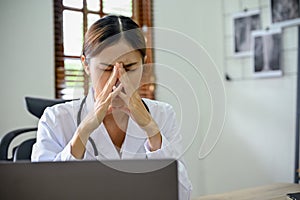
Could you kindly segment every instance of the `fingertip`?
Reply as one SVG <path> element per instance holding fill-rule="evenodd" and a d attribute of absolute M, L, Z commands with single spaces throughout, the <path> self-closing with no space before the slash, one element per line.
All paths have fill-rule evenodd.
<path fill-rule="evenodd" d="M 124 68 L 122 67 L 119 68 L 120 75 L 123 75 L 125 72 Z"/>
<path fill-rule="evenodd" d="M 115 66 L 118 68 L 116 69 L 120 69 L 123 68 L 123 63 L 121 62 L 122 63 L 117 62 Z"/>

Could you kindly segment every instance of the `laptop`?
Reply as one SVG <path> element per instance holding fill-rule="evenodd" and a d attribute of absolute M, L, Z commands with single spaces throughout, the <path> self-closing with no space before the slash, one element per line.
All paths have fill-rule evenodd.
<path fill-rule="evenodd" d="M 130 200 L 134 199 L 149 200 L 174 200 L 178 199 L 178 189 L 177 162 L 173 160 L 112 160 L 108 161 L 85 161 L 55 162 L 24 163 L 0 163 L 0 178 L 1 182 L 0 193 L 0 200 L 13 199 L 28 199 L 33 200 L 37 199 L 50 200 L 58 199 L 85 200 L 97 199 L 106 200 Z"/>

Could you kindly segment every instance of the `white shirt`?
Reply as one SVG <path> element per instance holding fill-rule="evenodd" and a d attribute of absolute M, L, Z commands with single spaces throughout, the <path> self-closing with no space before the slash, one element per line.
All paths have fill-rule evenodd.
<path fill-rule="evenodd" d="M 99 155 L 95 157 L 93 145 L 88 141 L 86 145 L 86 151 L 83 160 L 124 159 L 163 159 L 172 158 L 178 160 L 179 200 L 186 200 L 190 198 L 192 186 L 187 174 L 186 168 L 182 158 L 180 149 L 182 136 L 178 131 L 174 109 L 169 104 L 157 101 L 147 99 L 143 99 L 147 105 L 153 118 L 160 129 L 162 137 L 162 143 L 161 148 L 155 151 L 151 152 L 148 143 L 146 134 L 130 117 L 129 119 L 125 139 L 120 151 L 117 150 L 111 140 L 103 123 L 89 136 L 94 140 Z M 36 144 L 34 144 L 32 152 L 32 161 L 61 161 L 76 160 L 71 153 L 71 146 L 70 142 L 77 128 L 77 116 L 82 100 L 78 101 L 74 101 L 56 105 L 45 109 L 44 113 L 39 122 L 38 127 Z M 82 108 L 81 119 L 84 119 L 88 112 L 94 108 L 94 100 L 91 90 Z"/>

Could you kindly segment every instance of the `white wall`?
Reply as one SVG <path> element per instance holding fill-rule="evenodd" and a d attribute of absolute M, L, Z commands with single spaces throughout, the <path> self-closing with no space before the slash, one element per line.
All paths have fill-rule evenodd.
<path fill-rule="evenodd" d="M 158 64 L 155 69 L 158 83 L 157 98 L 171 103 L 176 109 L 181 126 L 184 139 L 184 146 L 187 150 L 184 155 L 192 182 L 194 187 L 193 196 L 223 192 L 236 189 L 278 182 L 293 182 L 294 152 L 295 115 L 296 101 L 296 73 L 290 73 L 281 78 L 254 80 L 255 79 L 225 82 L 225 89 L 227 96 L 226 106 L 227 114 L 224 128 L 219 141 L 211 153 L 203 159 L 199 159 L 198 154 L 212 115 L 212 105 L 209 98 L 210 93 L 207 91 L 204 80 L 187 61 L 183 61 L 182 57 L 163 51 L 156 51 L 155 57 Z M 242 0 L 224 1 L 224 7 L 221 0 L 188 0 L 184 1 L 154 0 L 154 26 L 173 29 L 187 35 L 203 46 L 208 51 L 222 75 L 228 50 L 225 41 L 229 22 L 223 20 L 232 16 L 228 14 L 224 16 L 224 8 L 232 12 L 241 11 L 240 4 L 250 8 L 257 7 L 260 2 L 264 3 L 263 9 L 267 9 L 266 1 Z M 209 68 L 214 67 L 201 50 L 197 52 L 200 60 L 206 61 L 195 65 L 198 70 L 204 72 Z M 295 56 L 285 56 L 283 62 L 285 69 L 295 69 Z M 249 58 L 245 61 L 237 60 L 234 65 L 237 74 L 241 68 L 249 69 Z M 182 40 L 176 39 L 173 45 L 183 49 L 187 43 Z M 165 68 L 166 64 L 187 79 L 179 78 Z M 160 46 L 169 36 L 163 39 L 157 38 L 160 34 L 156 34 L 155 46 Z M 285 43 L 294 44 L 295 38 L 285 35 L 284 39 Z M 196 97 L 195 99 L 187 86 L 187 81 L 195 91 Z M 201 113 L 199 118 L 194 101 L 198 101 Z M 197 131 L 194 129 L 198 119 L 200 127 Z M 217 80 L 218 74 L 206 78 Z M 167 87 L 172 91 L 177 92 L 177 96 L 167 91 Z M 217 102 L 221 105 L 225 102 L 221 97 Z M 189 54 L 195 54 L 195 49 L 191 49 Z M 182 111 L 180 106 L 184 107 L 187 112 Z M 175 98 L 181 100 L 181 106 Z M 231 67 L 230 63 L 226 63 L 227 67 Z M 264 14 L 264 25 L 265 19 L 268 15 Z M 216 112 L 222 116 L 222 112 Z"/>
<path fill-rule="evenodd" d="M 202 160 L 198 159 L 198 152 L 208 126 L 209 120 L 212 114 L 209 93 L 205 87 L 205 79 L 201 78 L 198 72 L 203 72 L 207 69 L 214 66 L 202 52 L 200 58 L 206 61 L 193 68 L 180 57 L 164 51 L 158 51 L 155 58 L 158 63 L 170 66 L 176 70 L 170 74 L 167 67 L 156 67 L 157 83 L 164 83 L 166 87 L 158 85 L 157 98 L 172 103 L 178 114 L 178 119 L 182 122 L 181 126 L 184 131 L 184 145 L 187 149 L 185 157 L 194 189 L 193 196 L 211 193 L 222 192 L 234 189 L 265 184 L 275 182 L 291 182 L 293 166 L 296 89 L 296 78 L 292 75 L 274 79 L 253 80 L 225 82 L 227 97 L 227 114 L 225 126 L 220 139 L 213 151 L 209 156 Z M 27 95 L 49 97 L 54 97 L 54 66 L 53 15 L 52 0 L 36 0 L 20 1 L 14 0 L 0 0 L 0 54 L 2 69 L 0 76 L 1 100 L 0 135 L 7 131 L 12 129 L 36 124 L 36 120 L 25 110 L 23 97 Z M 221 72 L 224 66 L 223 9 L 221 0 L 188 0 L 184 1 L 154 0 L 154 25 L 165 28 L 174 29 L 192 38 L 206 49 L 218 67 Z M 170 45 L 179 46 L 184 46 L 184 41 L 176 40 Z M 228 8 L 236 8 L 235 1 L 226 1 Z M 194 105 L 198 104 L 200 111 L 200 118 Z M 198 121 L 200 122 L 199 130 L 195 131 Z M 172 92 L 174 91 L 179 99 L 178 102 Z M 181 75 L 187 79 L 183 84 Z M 195 91 L 196 95 L 190 98 L 193 94 L 192 87 Z M 285 59 L 287 63 L 294 62 L 289 59 Z M 180 111 L 179 101 L 184 110 Z M 164 39 L 156 38 L 157 43 Z M 220 106 L 224 100 L 224 99 L 220 99 Z M 181 120 L 180 116 L 188 116 Z M 191 50 L 191 54 L 198 53 Z M 172 91 L 168 90 L 168 86 Z"/>
<path fill-rule="evenodd" d="M 30 0 L 26 1 L 18 0 L 0 0 L 0 53 L 1 66 L 0 81 L 1 102 L 0 107 L 1 112 L 0 121 L 0 137 L 6 132 L 17 128 L 26 127 L 30 127 L 37 124 L 37 120 L 25 109 L 24 96 L 39 96 L 49 98 L 54 98 L 54 50 L 53 27 L 53 11 L 52 0 Z"/>

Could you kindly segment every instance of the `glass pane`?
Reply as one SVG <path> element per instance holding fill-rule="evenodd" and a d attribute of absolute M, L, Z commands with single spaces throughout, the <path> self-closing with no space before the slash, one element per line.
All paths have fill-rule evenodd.
<path fill-rule="evenodd" d="M 64 63 L 65 65 L 65 80 L 68 88 L 69 87 L 74 87 L 83 86 L 84 76 L 83 68 L 79 59 L 65 59 Z"/>
<path fill-rule="evenodd" d="M 65 80 L 67 84 L 68 87 L 74 87 L 83 86 L 84 78 L 83 76 L 76 76 L 75 74 L 75 76 L 70 73 L 65 73 L 69 75 L 66 75 Z"/>
<path fill-rule="evenodd" d="M 117 14 L 126 16 L 131 17 L 132 15 L 132 0 L 103 0 L 103 12 L 109 14 Z"/>
<path fill-rule="evenodd" d="M 90 14 L 90 12 L 87 16 L 88 20 L 88 28 L 95 22 L 99 19 L 100 19 L 100 15 L 96 14 Z"/>
<path fill-rule="evenodd" d="M 83 1 L 81 0 L 63 0 L 63 5 L 68 7 L 79 8 L 79 9 L 83 8 Z"/>
<path fill-rule="evenodd" d="M 99 11 L 100 9 L 100 0 L 87 0 L 87 6 L 88 10 L 95 11 Z"/>
<path fill-rule="evenodd" d="M 65 80 L 68 87 L 76 87 L 81 86 L 83 85 L 84 77 L 84 73 L 82 68 L 81 63 L 76 60 L 68 59 L 67 59 L 64 61 L 65 65 Z"/>
<path fill-rule="evenodd" d="M 64 61 L 65 69 L 65 80 L 66 88 L 62 90 L 62 98 L 65 99 L 73 99 L 82 97 L 84 93 L 83 84 L 84 86 L 84 76 L 83 67 L 79 58 L 77 59 L 70 59 L 66 58 Z"/>
<path fill-rule="evenodd" d="M 63 12 L 63 28 L 64 48 L 64 54 L 67 55 L 80 56 L 82 51 L 83 39 L 83 16 L 81 12 L 72 11 L 68 11 L 66 10 L 64 11 Z"/>
<path fill-rule="evenodd" d="M 65 70 L 83 70 L 83 68 L 80 58 L 76 59 L 65 58 L 64 60 L 64 64 Z"/>

